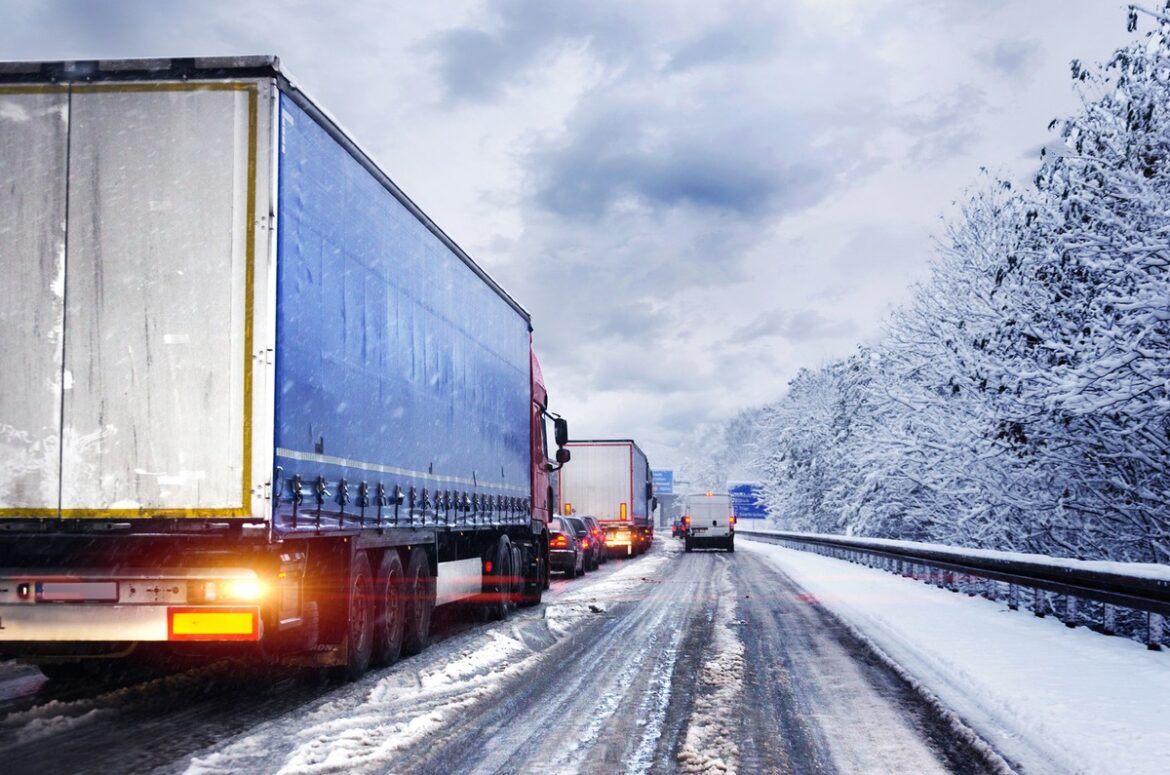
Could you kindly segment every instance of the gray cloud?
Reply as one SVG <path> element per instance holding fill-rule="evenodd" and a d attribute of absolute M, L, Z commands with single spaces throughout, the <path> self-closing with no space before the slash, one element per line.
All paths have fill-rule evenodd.
<path fill-rule="evenodd" d="M 764 60 L 775 52 L 782 31 L 776 19 L 756 8 L 745 7 L 721 23 L 692 37 L 681 45 L 671 56 L 668 67 L 675 70 L 684 70 L 705 65 Z"/>
<path fill-rule="evenodd" d="M 777 151 L 787 145 L 774 115 L 769 129 L 780 137 L 764 136 L 729 105 L 679 111 L 654 105 L 602 101 L 584 106 L 573 119 L 574 131 L 561 141 L 533 152 L 527 164 L 537 184 L 535 201 L 540 206 L 567 217 L 598 216 L 622 200 L 634 198 L 654 208 L 687 205 L 750 215 L 762 213 L 778 202 L 792 206 L 811 203 L 821 196 L 827 176 L 826 163 L 798 144 L 790 158 Z"/>
<path fill-rule="evenodd" d="M 854 338 L 860 333 L 855 323 L 851 320 L 836 320 L 828 318 L 816 310 L 808 309 L 801 309 L 795 311 L 773 310 L 760 315 L 746 325 L 736 329 L 731 338 L 734 341 L 752 340 L 763 337 L 778 336 L 791 340 L 804 342 L 825 339 Z"/>
<path fill-rule="evenodd" d="M 1041 45 L 1035 40 L 1001 40 L 991 47 L 977 52 L 975 56 L 982 64 L 999 72 L 1005 76 L 1013 78 L 1027 77 L 1040 57 Z"/>
<path fill-rule="evenodd" d="M 440 74 L 449 97 L 456 100 L 486 101 L 496 96 L 523 76 L 525 71 L 557 47 L 576 42 L 589 46 L 608 58 L 639 49 L 636 44 L 639 27 L 624 17 L 635 10 L 608 3 L 584 4 L 535 0 L 496 0 L 490 4 L 491 26 L 467 26 L 444 31 L 430 41 L 429 46 L 438 54 Z"/>
<path fill-rule="evenodd" d="M 979 135 L 976 129 L 978 116 L 987 109 L 987 99 L 983 91 L 968 84 L 960 84 L 950 92 L 939 95 L 930 95 L 911 102 L 903 107 L 901 116 L 895 120 L 896 125 L 914 139 L 908 155 L 913 162 L 932 163 L 964 154 Z"/>

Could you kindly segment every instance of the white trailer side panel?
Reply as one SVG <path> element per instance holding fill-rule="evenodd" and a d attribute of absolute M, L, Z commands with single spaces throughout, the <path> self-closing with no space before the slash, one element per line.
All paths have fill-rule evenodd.
<path fill-rule="evenodd" d="M 620 520 L 620 503 L 627 503 L 627 518 L 632 521 L 631 486 L 631 446 L 627 443 L 568 444 L 572 454 L 572 460 L 561 472 L 562 510 L 564 503 L 570 503 L 574 514 L 593 516 L 601 520 Z"/>
<path fill-rule="evenodd" d="M 249 121 L 248 94 L 233 90 L 144 90 L 113 85 L 72 94 L 68 238 L 62 492 L 62 511 L 237 509 L 243 507 L 245 310 Z"/>
<path fill-rule="evenodd" d="M 251 461 L 271 459 L 271 363 L 272 333 L 269 207 L 272 188 L 272 81 L 140 82 L 0 87 L 0 265 L 6 276 L 0 291 L 0 517 L 266 517 L 267 461 L 256 477 Z"/>
<path fill-rule="evenodd" d="M 67 108 L 67 94 L 63 89 L 0 87 L 0 270 L 4 273 L 0 286 L 0 512 L 56 509 L 58 499 L 59 475 L 58 456 L 62 344 Z"/>

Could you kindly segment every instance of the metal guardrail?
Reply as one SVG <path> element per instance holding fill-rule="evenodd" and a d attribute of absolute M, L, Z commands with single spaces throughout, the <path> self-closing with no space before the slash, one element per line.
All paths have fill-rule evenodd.
<path fill-rule="evenodd" d="M 1069 627 L 1084 626 L 1104 634 L 1121 635 L 1143 642 L 1153 651 L 1168 645 L 1166 620 L 1170 615 L 1170 571 L 1164 579 L 1155 574 L 1125 573 L 1124 569 L 1091 567 L 1099 564 L 1041 556 L 977 551 L 930 544 L 908 544 L 861 538 L 737 528 L 738 534 L 877 568 L 950 590 L 1004 602 L 1014 611 L 1025 605 L 1038 617 L 1053 615 Z"/>

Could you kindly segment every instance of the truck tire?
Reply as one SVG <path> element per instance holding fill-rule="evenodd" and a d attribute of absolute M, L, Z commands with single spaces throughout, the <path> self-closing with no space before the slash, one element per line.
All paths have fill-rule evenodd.
<path fill-rule="evenodd" d="M 373 651 L 374 625 L 376 610 L 372 572 L 368 556 L 363 550 L 354 555 L 347 591 L 348 609 L 345 631 L 345 654 L 346 664 L 342 676 L 349 680 L 355 680 L 363 675 L 369 667 Z"/>
<path fill-rule="evenodd" d="M 518 543 L 512 543 L 513 572 L 512 577 L 512 593 L 509 599 L 509 603 L 510 611 L 515 611 L 524 595 L 526 584 L 524 556 L 523 548 Z"/>
<path fill-rule="evenodd" d="M 542 583 L 542 590 L 549 590 L 551 587 L 551 560 L 549 556 L 549 552 L 547 542 L 547 534 L 541 542 L 541 550 L 544 561 L 544 567 Z"/>
<path fill-rule="evenodd" d="M 386 550 L 375 578 L 375 596 L 376 612 L 372 661 L 375 665 L 384 666 L 392 664 L 400 657 L 402 648 L 406 614 L 406 597 L 404 593 L 404 569 L 397 551 L 391 548 Z"/>
<path fill-rule="evenodd" d="M 435 601 L 434 582 L 426 552 L 420 548 L 415 548 L 410 552 L 403 587 L 406 609 L 405 625 L 401 652 L 406 655 L 413 655 L 422 651 L 428 643 L 430 623 Z"/>
<path fill-rule="evenodd" d="M 511 541 L 504 535 L 499 538 L 492 553 L 493 561 L 493 572 L 489 578 L 488 599 L 485 605 L 489 620 L 501 620 L 506 618 L 512 607 L 513 584 L 512 580 L 517 570 L 513 567 L 513 555 Z"/>
<path fill-rule="evenodd" d="M 685 538 L 685 552 L 692 553 L 692 543 L 689 537 Z"/>
<path fill-rule="evenodd" d="M 734 553 L 735 549 L 734 548 L 734 538 L 730 538 L 727 543 L 727 551 L 730 553 Z"/>
<path fill-rule="evenodd" d="M 544 586 L 544 580 L 547 575 L 545 557 L 542 545 L 538 543 L 530 549 L 535 553 L 531 566 L 532 575 L 522 578 L 521 589 L 518 599 L 518 605 L 524 607 L 530 607 L 541 603 Z"/>

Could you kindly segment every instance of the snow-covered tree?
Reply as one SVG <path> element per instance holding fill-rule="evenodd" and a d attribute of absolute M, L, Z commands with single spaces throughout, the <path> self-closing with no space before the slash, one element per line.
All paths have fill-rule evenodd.
<path fill-rule="evenodd" d="M 1170 42 L 1170 18 L 1155 14 L 1159 28 L 1094 70 L 1074 62 L 1072 75 L 1085 103 L 1082 112 L 1059 125 L 1067 149 L 1043 159 L 1033 190 L 1018 191 L 1005 182 L 985 181 L 966 199 L 938 251 L 929 280 L 917 288 L 911 302 L 891 316 L 882 337 L 849 358 L 798 374 L 784 397 L 756 412 L 755 456 L 773 515 L 787 528 L 909 538 L 1076 556 L 1170 562 Z"/>

